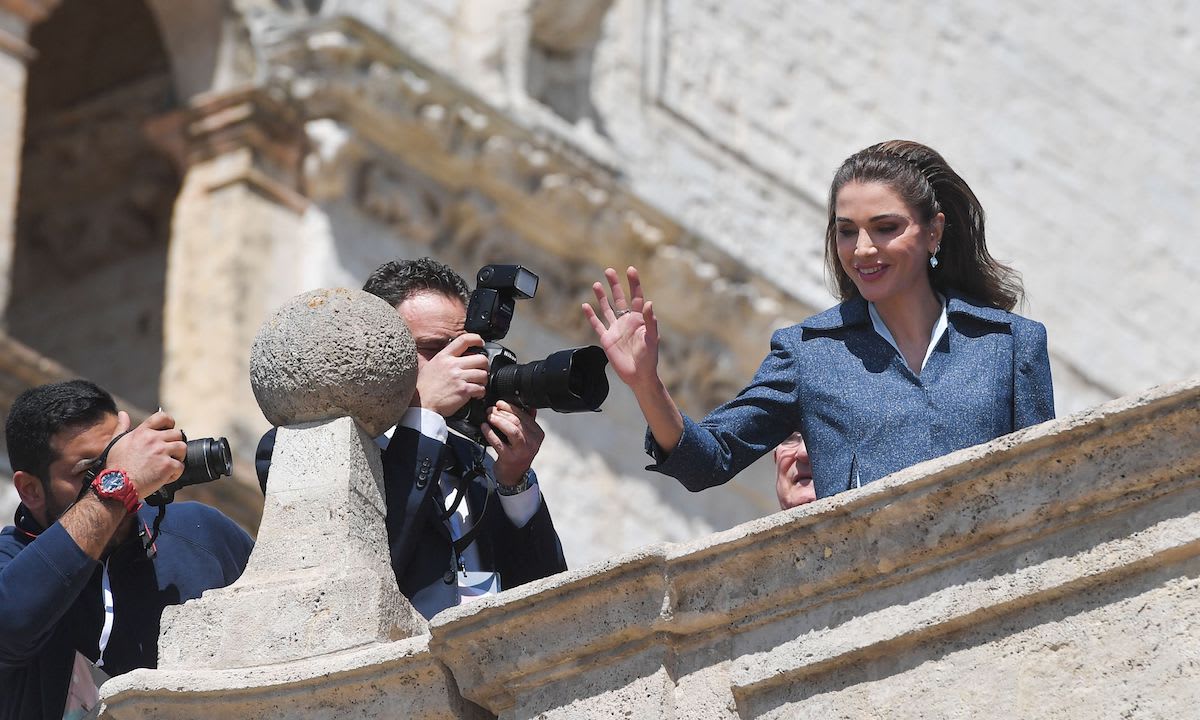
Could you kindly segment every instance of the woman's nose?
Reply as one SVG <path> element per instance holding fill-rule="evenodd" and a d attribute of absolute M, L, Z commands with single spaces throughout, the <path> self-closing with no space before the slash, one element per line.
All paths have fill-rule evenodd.
<path fill-rule="evenodd" d="M 855 254 L 860 255 L 867 255 L 875 251 L 875 247 L 866 229 L 860 229 L 856 242 Z"/>

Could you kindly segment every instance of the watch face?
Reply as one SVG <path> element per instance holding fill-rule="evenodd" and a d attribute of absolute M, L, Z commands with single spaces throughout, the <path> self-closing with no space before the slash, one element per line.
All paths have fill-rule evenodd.
<path fill-rule="evenodd" d="M 115 472 L 111 471 L 104 474 L 100 477 L 100 484 L 102 489 L 106 492 L 115 492 L 121 489 L 125 485 L 124 476 L 119 472 Z"/>

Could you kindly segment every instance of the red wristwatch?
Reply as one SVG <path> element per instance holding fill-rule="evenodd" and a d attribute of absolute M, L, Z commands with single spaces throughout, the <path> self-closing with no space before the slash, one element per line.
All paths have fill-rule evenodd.
<path fill-rule="evenodd" d="M 91 489 L 102 499 L 116 499 L 123 503 L 128 514 L 136 513 L 141 505 L 136 488 L 124 471 L 110 468 L 101 471 L 92 482 Z"/>

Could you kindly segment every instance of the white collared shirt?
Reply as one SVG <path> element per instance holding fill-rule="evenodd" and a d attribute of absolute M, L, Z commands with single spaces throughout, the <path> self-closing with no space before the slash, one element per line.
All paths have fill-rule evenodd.
<path fill-rule="evenodd" d="M 919 376 L 924 366 L 928 361 L 937 344 L 948 327 L 947 303 L 945 297 L 938 293 L 937 298 L 941 304 L 941 311 L 932 331 L 928 346 L 920 367 L 916 368 L 908 367 L 915 375 Z M 868 302 L 868 311 L 875 331 L 892 346 L 906 363 L 903 353 L 878 312 L 873 302 Z"/>

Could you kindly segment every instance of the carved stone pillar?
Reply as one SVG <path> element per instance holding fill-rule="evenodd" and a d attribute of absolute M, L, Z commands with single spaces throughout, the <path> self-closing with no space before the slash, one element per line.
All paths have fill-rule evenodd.
<path fill-rule="evenodd" d="M 227 93 L 198 97 L 188 108 L 158 119 L 150 133 L 187 168 L 173 217 L 166 286 L 164 355 L 161 396 L 185 428 L 228 435 L 241 454 L 253 448 L 266 423 L 252 423 L 260 415 L 247 382 L 249 348 L 260 321 L 282 298 L 272 290 L 278 266 L 299 233 L 301 215 L 308 202 L 299 192 L 299 168 L 305 146 L 302 123 L 292 108 L 260 88 L 246 88 Z"/>
<path fill-rule="evenodd" d="M 407 327 L 386 302 L 359 290 L 327 289 L 300 294 L 264 322 L 252 349 L 251 382 L 264 414 L 280 428 L 274 450 L 267 501 L 259 537 L 244 574 L 233 584 L 163 611 L 158 670 L 134 670 L 103 685 L 103 717 L 126 720 L 210 717 L 275 718 L 410 717 L 475 720 L 487 715 L 459 697 L 452 675 L 427 652 L 426 623 L 399 591 L 390 563 L 385 525 L 385 496 L 381 458 L 374 440 L 405 411 L 416 383 L 416 350 Z"/>
<path fill-rule="evenodd" d="M 0 318 L 5 317 L 11 289 L 11 266 L 15 243 L 15 213 L 20 177 L 20 161 L 23 138 L 27 65 L 37 54 L 27 42 L 28 32 L 32 26 L 46 17 L 58 4 L 58 0 L 0 0 Z"/>

